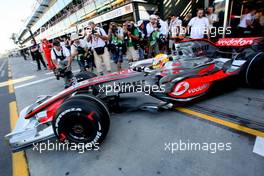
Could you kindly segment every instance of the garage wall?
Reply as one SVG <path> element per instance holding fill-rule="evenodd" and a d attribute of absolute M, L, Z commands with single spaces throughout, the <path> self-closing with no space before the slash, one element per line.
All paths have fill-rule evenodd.
<path fill-rule="evenodd" d="M 164 16 L 166 19 L 169 15 L 174 14 L 178 16 L 185 17 L 187 13 L 192 12 L 193 16 L 197 15 L 196 14 L 195 10 L 198 8 L 203 8 L 204 6 L 204 0 L 164 0 L 163 3 L 164 6 L 163 11 Z"/>

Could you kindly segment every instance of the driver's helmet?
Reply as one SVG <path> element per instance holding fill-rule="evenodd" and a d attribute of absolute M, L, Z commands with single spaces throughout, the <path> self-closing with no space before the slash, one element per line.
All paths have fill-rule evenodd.
<path fill-rule="evenodd" d="M 159 69 L 163 68 L 163 67 L 165 64 L 166 63 L 170 60 L 169 59 L 168 55 L 164 54 L 159 54 L 154 58 L 153 59 L 152 65 L 153 69 Z"/>

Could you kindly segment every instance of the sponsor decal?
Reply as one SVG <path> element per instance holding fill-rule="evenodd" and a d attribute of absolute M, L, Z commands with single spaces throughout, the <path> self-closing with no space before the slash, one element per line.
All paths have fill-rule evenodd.
<path fill-rule="evenodd" d="M 183 94 L 189 89 L 190 85 L 188 82 L 184 81 L 185 82 L 181 82 L 178 84 L 177 85 L 175 88 L 173 93 L 171 94 L 178 96 L 182 95 Z"/>
<path fill-rule="evenodd" d="M 193 52 L 197 53 L 196 52 L 198 53 L 200 52 L 207 51 L 209 49 L 209 45 L 205 45 L 198 47 L 194 47 L 192 48 Z"/>
<path fill-rule="evenodd" d="M 252 45 L 254 41 L 254 38 L 222 38 L 215 44 L 218 46 L 234 46 L 238 47 L 241 46 L 245 46 Z"/>
<path fill-rule="evenodd" d="M 98 131 L 97 132 L 97 133 L 93 141 L 91 142 L 90 143 L 94 145 L 96 145 L 102 135 L 102 133 Z"/>
<path fill-rule="evenodd" d="M 194 96 L 202 93 L 209 89 L 211 85 L 211 83 L 201 83 L 197 82 L 195 83 L 191 81 L 185 81 L 178 83 L 174 89 L 174 91 L 170 94 L 173 96 L 179 98 L 185 98 L 192 97 Z"/>
<path fill-rule="evenodd" d="M 190 89 L 188 91 L 189 94 L 194 94 L 201 91 L 205 90 L 205 89 L 209 88 L 210 84 L 206 83 L 207 84 L 204 84 L 198 87 Z"/>

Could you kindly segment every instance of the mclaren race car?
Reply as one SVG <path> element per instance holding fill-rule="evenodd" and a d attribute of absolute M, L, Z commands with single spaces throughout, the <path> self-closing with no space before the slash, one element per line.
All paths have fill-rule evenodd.
<path fill-rule="evenodd" d="M 107 135 L 110 124 L 110 113 L 118 107 L 119 98 L 119 94 L 144 92 L 144 95 L 149 95 L 165 103 L 157 105 L 157 108 L 171 108 L 175 105 L 179 106 L 186 102 L 191 102 L 207 94 L 212 91 L 214 86 L 218 84 L 217 90 L 229 84 L 224 81 L 236 80 L 236 82 L 245 83 L 250 86 L 259 87 L 263 87 L 264 83 L 264 43 L 262 38 L 257 38 L 249 42 L 249 39 L 236 39 L 221 41 L 216 44 L 206 40 L 188 40 L 177 43 L 171 56 L 161 54 L 154 58 L 140 61 L 131 64 L 129 69 L 119 72 L 112 73 L 104 76 L 99 76 L 89 73 L 82 73 L 82 81 L 74 83 L 72 86 L 53 96 L 40 96 L 35 103 L 25 108 L 21 111 L 14 130 L 5 136 L 13 152 L 23 150 L 31 146 L 35 143 L 42 142 L 48 139 L 55 137 L 61 142 L 80 143 L 97 145 L 101 143 Z"/>

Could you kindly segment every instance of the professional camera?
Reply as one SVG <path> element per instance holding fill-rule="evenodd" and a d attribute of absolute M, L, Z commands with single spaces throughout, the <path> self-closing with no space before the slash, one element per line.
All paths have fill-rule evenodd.
<path fill-rule="evenodd" d="M 158 43 L 161 45 L 166 45 L 167 39 L 167 37 L 165 35 L 161 34 L 160 35 L 158 39 Z"/>
<path fill-rule="evenodd" d="M 118 33 L 118 29 L 117 26 L 112 26 L 112 32 L 113 34 L 117 34 Z"/>
<path fill-rule="evenodd" d="M 160 21 L 158 21 L 157 24 L 157 28 L 160 29 L 161 27 Z"/>
<path fill-rule="evenodd" d="M 134 25 L 132 24 L 128 24 L 127 26 L 127 30 L 130 32 L 132 32 L 134 29 Z"/>
<path fill-rule="evenodd" d="M 60 80 L 60 78 L 71 77 L 72 75 L 72 71 L 67 71 L 67 68 L 65 67 L 63 68 L 58 68 L 53 70 L 55 76 L 57 80 Z"/>
<path fill-rule="evenodd" d="M 92 29 L 92 34 L 97 34 L 97 31 L 94 29 Z"/>
<path fill-rule="evenodd" d="M 64 78 L 65 76 L 65 74 L 66 68 L 58 68 L 54 70 L 54 74 L 57 80 L 61 79 L 59 78 Z"/>

